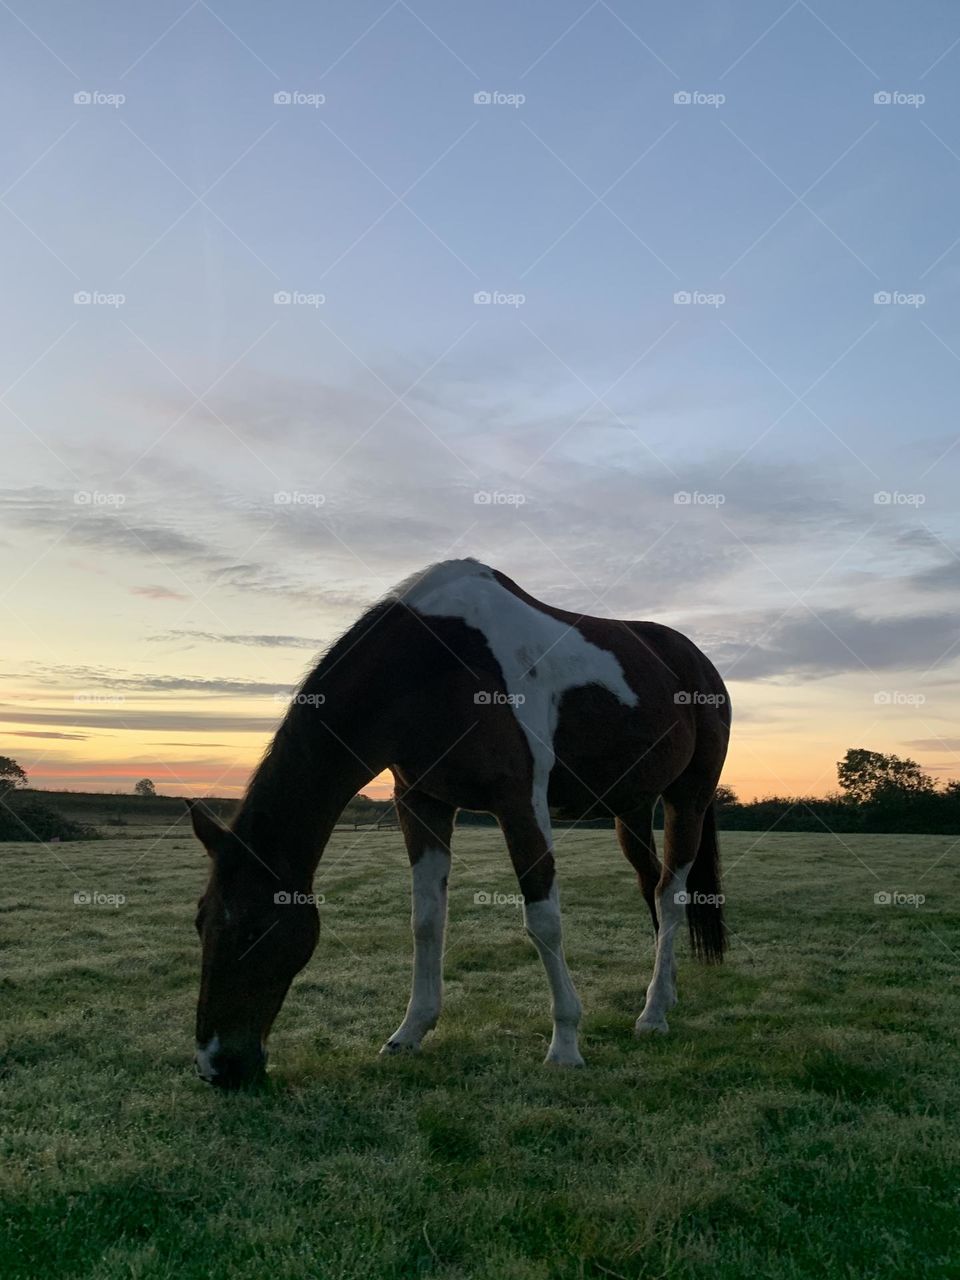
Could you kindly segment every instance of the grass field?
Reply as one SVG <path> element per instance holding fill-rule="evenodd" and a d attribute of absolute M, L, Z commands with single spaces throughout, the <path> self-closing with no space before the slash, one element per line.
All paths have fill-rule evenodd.
<path fill-rule="evenodd" d="M 516 892 L 497 833 L 464 829 L 457 837 L 451 895 L 445 1016 L 418 1058 L 378 1060 L 377 1049 L 399 1022 L 408 994 L 410 955 L 406 862 L 397 833 L 338 834 L 327 851 L 316 888 L 325 895 L 319 949 L 291 992 L 273 1033 L 270 1081 L 257 1092 L 226 1095 L 196 1082 L 190 1069 L 199 948 L 191 924 L 206 866 L 187 831 L 143 828 L 90 844 L 2 845 L 0 1275 L 20 1277 L 200 1277 L 545 1280 L 591 1277 L 956 1277 L 960 1272 L 960 1116 L 958 851 L 950 838 L 727 834 L 722 840 L 732 948 L 723 968 L 698 968 L 680 946 L 680 1001 L 667 1036 L 636 1041 L 631 1033 L 651 967 L 650 921 L 611 832 L 561 833 L 559 853 L 568 956 L 585 1008 L 582 1072 L 542 1068 L 549 1032 L 546 980 L 514 906 L 476 905 L 475 892 Z M 925 895 L 921 905 L 875 904 L 876 892 Z M 126 896 L 123 905 L 73 903 L 74 892 Z"/>

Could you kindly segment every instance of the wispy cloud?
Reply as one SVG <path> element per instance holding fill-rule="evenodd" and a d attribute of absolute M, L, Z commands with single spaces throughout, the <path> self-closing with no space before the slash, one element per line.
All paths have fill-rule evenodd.
<path fill-rule="evenodd" d="M 182 640 L 218 644 L 234 644 L 243 646 L 269 648 L 291 648 L 318 651 L 325 643 L 317 638 L 293 635 L 251 634 L 230 634 L 192 630 L 170 630 L 159 635 L 148 637 L 153 641 Z"/>

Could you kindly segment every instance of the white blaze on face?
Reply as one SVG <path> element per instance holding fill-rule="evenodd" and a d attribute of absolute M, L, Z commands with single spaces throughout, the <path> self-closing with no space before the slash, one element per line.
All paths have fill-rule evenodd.
<path fill-rule="evenodd" d="M 534 766 L 533 801 L 539 825 L 550 840 L 549 816 L 546 809 L 546 786 L 555 760 L 553 746 L 560 701 L 568 690 L 592 684 L 602 685 L 627 706 L 637 706 L 638 698 L 625 679 L 623 669 L 614 654 L 587 641 L 578 628 L 547 615 L 514 595 L 497 580 L 490 568 L 473 560 L 443 561 L 397 587 L 397 596 L 424 616 L 456 616 L 482 633 L 501 670 L 508 695 L 512 695 L 512 710 L 529 743 Z"/>
<path fill-rule="evenodd" d="M 199 1074 L 206 1079 L 214 1077 L 217 1073 L 212 1064 L 214 1059 L 220 1050 L 219 1036 L 215 1034 L 205 1045 L 197 1043 L 196 1050 L 196 1062 Z"/>

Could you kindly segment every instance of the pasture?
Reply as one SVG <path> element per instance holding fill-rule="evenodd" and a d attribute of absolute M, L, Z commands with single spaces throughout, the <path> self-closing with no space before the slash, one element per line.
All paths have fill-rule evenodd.
<path fill-rule="evenodd" d="M 647 911 L 611 831 L 559 832 L 558 856 L 568 959 L 585 1007 L 582 1072 L 542 1067 L 551 1026 L 541 961 L 522 934 L 511 870 L 498 832 L 465 828 L 455 836 L 444 1016 L 418 1058 L 378 1060 L 377 1049 L 398 1024 L 409 993 L 408 873 L 399 833 L 337 832 L 320 865 L 321 939 L 313 961 L 297 980 L 272 1034 L 269 1083 L 255 1091 L 224 1095 L 196 1081 L 191 1068 L 199 950 L 191 922 L 206 870 L 187 826 L 127 829 L 96 843 L 2 846 L 0 1273 L 19 1278 L 345 1277 L 351 1280 L 578 1280 L 582 1277 L 944 1277 L 958 1275 L 960 942 L 955 841 L 946 837 L 721 834 L 731 949 L 724 967 L 700 968 L 679 945 L 679 1001 L 668 1037 L 633 1037 L 653 959 Z M 925 897 L 921 904 L 874 902 L 878 891 Z"/>

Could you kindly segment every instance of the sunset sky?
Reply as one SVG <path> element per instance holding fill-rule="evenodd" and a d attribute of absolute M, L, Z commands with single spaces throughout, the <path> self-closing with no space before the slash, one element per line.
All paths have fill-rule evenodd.
<path fill-rule="evenodd" d="M 40 787 L 128 791 L 145 775 L 165 794 L 237 794 L 314 655 L 394 582 L 433 560 L 473 554 L 548 602 L 594 614 L 663 621 L 692 635 L 729 680 L 736 722 L 726 779 L 742 796 L 827 792 L 850 745 L 910 755 L 938 777 L 960 776 L 960 422 L 960 8 L 946 0 L 642 5 L 588 0 L 468 5 L 442 0 L 264 4 L 159 0 L 148 6 L 15 1 L 0 8 L 6 116 L 0 206 L 6 322 L 0 352 L 2 628 L 1 745 Z"/>

